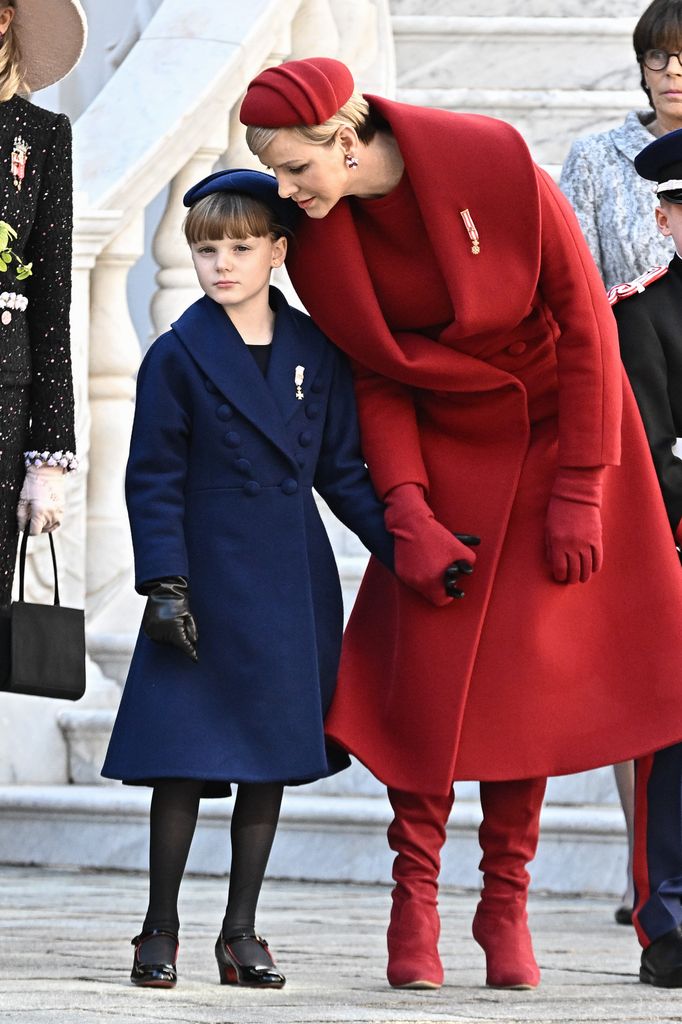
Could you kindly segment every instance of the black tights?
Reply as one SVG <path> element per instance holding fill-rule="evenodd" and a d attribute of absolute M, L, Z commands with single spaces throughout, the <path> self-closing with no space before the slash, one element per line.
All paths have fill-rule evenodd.
<path fill-rule="evenodd" d="M 179 890 L 196 824 L 203 781 L 186 779 L 168 779 L 155 784 L 151 805 L 150 828 L 150 871 L 149 904 L 142 931 L 158 929 L 177 934 L 179 926 L 177 905 Z M 222 931 L 225 939 L 254 932 L 256 907 L 278 821 L 283 788 L 280 783 L 242 783 L 238 785 L 231 823 L 231 839 L 232 853 L 228 897 Z M 147 962 L 164 962 L 168 942 L 161 938 L 148 940 L 140 949 L 140 959 Z"/>

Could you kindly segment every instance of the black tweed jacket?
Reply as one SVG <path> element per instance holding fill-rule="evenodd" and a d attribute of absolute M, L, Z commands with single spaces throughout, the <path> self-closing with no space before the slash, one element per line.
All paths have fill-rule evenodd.
<path fill-rule="evenodd" d="M 69 118 L 43 109 L 18 96 L 0 104 L 0 220 L 9 223 L 18 235 L 8 243 L 16 255 L 0 275 L 0 386 L 30 387 L 30 425 L 27 450 L 48 451 L 75 451 L 74 410 L 70 355 L 69 320 L 71 292 L 72 202 L 71 132 Z M 23 280 L 17 279 L 18 260 L 32 264 L 32 275 Z"/>

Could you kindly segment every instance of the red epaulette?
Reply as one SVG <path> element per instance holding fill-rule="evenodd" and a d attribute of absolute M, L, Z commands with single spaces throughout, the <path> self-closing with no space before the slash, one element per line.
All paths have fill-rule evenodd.
<path fill-rule="evenodd" d="M 607 297 L 611 306 L 613 306 L 623 299 L 627 298 L 644 291 L 650 284 L 664 276 L 668 271 L 668 266 L 654 266 L 632 281 L 612 286 L 607 292 Z"/>

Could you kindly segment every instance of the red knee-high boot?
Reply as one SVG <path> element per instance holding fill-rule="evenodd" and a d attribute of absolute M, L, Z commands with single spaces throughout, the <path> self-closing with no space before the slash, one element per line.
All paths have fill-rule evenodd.
<path fill-rule="evenodd" d="M 437 948 L 440 926 L 437 908 L 438 878 L 440 867 L 440 851 L 445 841 L 447 823 L 454 797 L 452 792 L 447 796 L 427 796 L 389 788 L 388 793 L 395 817 L 388 829 L 388 845 L 397 853 L 393 867 L 393 877 L 396 883 L 392 896 L 393 903 L 387 937 L 389 959 L 387 970 L 388 981 L 394 988 L 436 988 L 443 983 L 443 970 Z"/>
<path fill-rule="evenodd" d="M 472 926 L 473 936 L 485 951 L 487 968 L 486 984 L 493 987 L 521 989 L 535 988 L 539 984 L 540 974 L 533 952 L 526 911 L 528 886 L 530 878 L 525 866 L 535 857 L 539 833 L 539 818 L 546 782 L 545 778 L 505 782 L 485 782 L 480 785 L 483 820 L 479 832 L 479 841 L 484 854 L 479 867 L 483 874 L 483 888 Z"/>

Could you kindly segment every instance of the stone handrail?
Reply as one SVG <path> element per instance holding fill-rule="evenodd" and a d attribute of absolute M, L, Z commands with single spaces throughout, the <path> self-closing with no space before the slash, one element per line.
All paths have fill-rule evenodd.
<path fill-rule="evenodd" d="M 356 72 L 362 72 L 362 85 L 371 89 L 375 79 L 391 89 L 393 70 L 388 13 L 387 0 L 250 0 L 249 4 L 231 0 L 188 5 L 185 0 L 165 0 L 129 54 L 74 127 L 75 187 L 87 194 L 92 208 L 120 209 L 130 216 L 144 207 L 220 126 L 227 134 L 229 113 L 244 92 L 249 80 L 263 67 L 293 56 L 329 55 L 346 59 Z"/>

